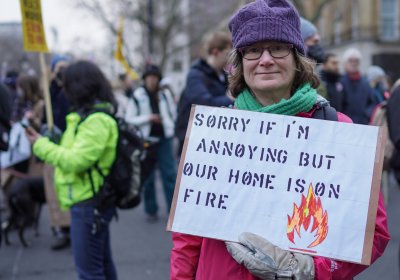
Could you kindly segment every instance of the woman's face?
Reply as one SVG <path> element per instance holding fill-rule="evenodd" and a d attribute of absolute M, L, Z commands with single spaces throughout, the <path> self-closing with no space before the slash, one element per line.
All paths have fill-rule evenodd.
<path fill-rule="evenodd" d="M 230 51 L 231 51 L 231 47 L 230 46 L 222 50 L 219 50 L 214 53 L 215 63 L 217 65 L 215 65 L 218 69 L 219 70 L 223 70 L 227 63 Z"/>
<path fill-rule="evenodd" d="M 146 76 L 144 80 L 146 88 L 151 92 L 153 93 L 157 92 L 159 85 L 160 80 L 158 76 L 156 75 L 150 74 Z"/>
<path fill-rule="evenodd" d="M 245 48 L 248 50 L 242 50 L 242 54 L 247 51 L 254 52 L 261 49 L 260 47 L 264 49 L 260 58 L 253 60 L 249 60 L 243 57 L 242 59 L 243 65 L 243 71 L 245 82 L 257 97 L 267 97 L 268 95 L 272 95 L 276 97 L 284 98 L 288 99 L 290 96 L 291 88 L 295 77 L 296 65 L 292 47 L 286 51 L 287 56 L 280 58 L 273 58 L 267 48 L 273 47 L 269 49 L 273 51 L 273 55 L 276 56 L 276 53 L 283 48 L 287 48 L 288 44 L 276 42 L 264 42 L 262 43 L 258 43 Z"/>
<path fill-rule="evenodd" d="M 350 57 L 347 62 L 346 61 L 345 68 L 346 72 L 351 73 L 358 73 L 360 70 L 360 61 L 358 57 Z"/>

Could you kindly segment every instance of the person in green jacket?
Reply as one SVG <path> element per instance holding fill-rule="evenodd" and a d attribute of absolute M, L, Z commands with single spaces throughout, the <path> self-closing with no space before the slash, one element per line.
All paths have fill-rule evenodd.
<path fill-rule="evenodd" d="M 47 163 L 55 166 L 55 181 L 56 191 L 62 208 L 71 212 L 71 237 L 74 260 L 79 279 L 102 279 L 113 280 L 118 278 L 111 254 L 109 224 L 115 213 L 115 206 L 102 207 L 100 212 L 94 197 L 101 189 L 103 184 L 103 178 L 94 167 L 96 163 L 103 173 L 107 176 L 115 159 L 118 134 L 117 123 L 111 115 L 116 111 L 116 104 L 110 85 L 99 68 L 91 62 L 79 61 L 69 66 L 65 71 L 64 82 L 66 94 L 72 110 L 66 117 L 67 126 L 59 144 L 49 137 L 44 137 L 31 128 L 27 128 L 27 135 L 33 145 L 33 153 Z"/>

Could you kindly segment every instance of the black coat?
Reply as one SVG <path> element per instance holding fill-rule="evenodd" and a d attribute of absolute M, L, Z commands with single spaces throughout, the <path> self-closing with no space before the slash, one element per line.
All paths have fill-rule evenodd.
<path fill-rule="evenodd" d="M 374 94 L 366 78 L 362 77 L 358 80 L 353 81 L 347 76 L 349 75 L 344 75 L 341 80 L 342 85 L 343 83 L 345 96 L 344 96 L 342 112 L 348 116 L 352 119 L 354 123 L 359 124 L 369 124 L 371 114 L 373 109 L 377 104 Z"/>
<path fill-rule="evenodd" d="M 388 101 L 387 110 L 387 117 L 389 132 L 390 137 L 396 148 L 396 149 L 400 151 L 400 86 L 397 86 L 397 87 L 393 92 L 391 96 Z"/>
<path fill-rule="evenodd" d="M 327 96 L 330 103 L 330 106 L 334 107 L 337 111 L 342 112 L 343 110 L 344 96 L 344 89 L 343 85 L 340 80 L 342 75 L 330 73 L 323 70 L 322 69 L 320 73 L 321 79 L 325 84 L 327 92 Z"/>
<path fill-rule="evenodd" d="M 214 106 L 229 106 L 234 102 L 226 96 L 227 88 L 227 82 L 221 80 L 215 70 L 209 66 L 205 60 L 199 59 L 193 63 L 187 77 L 186 86 L 181 95 L 178 106 L 178 112 L 175 130 L 175 134 L 180 141 L 183 141 L 185 136 L 192 104 Z"/>
<path fill-rule="evenodd" d="M 7 150 L 8 142 L 7 137 L 4 136 L 9 134 L 8 133 L 11 127 L 10 128 L 11 107 L 12 109 L 11 103 L 10 94 L 8 90 L 4 85 L 0 84 L 0 150 Z"/>
<path fill-rule="evenodd" d="M 11 113 L 11 107 L 12 109 L 11 98 L 10 93 L 6 86 L 5 86 L 2 84 L 0 84 L 0 117 L 2 121 L 6 121 L 8 124 L 10 119 Z"/>
<path fill-rule="evenodd" d="M 395 147 L 395 151 L 392 158 L 391 164 L 393 169 L 394 169 L 397 180 L 400 182 L 400 86 L 397 87 L 393 92 L 388 102 L 387 109 L 387 120 L 390 138 Z"/>
<path fill-rule="evenodd" d="M 56 81 L 53 80 L 50 85 L 50 94 L 51 98 L 54 123 L 61 131 L 65 131 L 66 127 L 66 116 L 69 112 L 69 103 L 64 91 L 61 87 L 57 85 Z"/>

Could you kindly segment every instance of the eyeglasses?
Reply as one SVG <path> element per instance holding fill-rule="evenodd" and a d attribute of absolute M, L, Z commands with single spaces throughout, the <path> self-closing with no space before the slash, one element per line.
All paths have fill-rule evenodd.
<path fill-rule="evenodd" d="M 266 47 L 258 46 L 250 46 L 242 48 L 239 51 L 242 55 L 244 59 L 249 60 L 256 60 L 260 58 L 264 52 L 266 50 L 267 50 L 271 57 L 276 58 L 276 59 L 283 58 L 289 55 L 294 46 L 291 44 L 284 44 L 280 45 L 275 45 Z"/>

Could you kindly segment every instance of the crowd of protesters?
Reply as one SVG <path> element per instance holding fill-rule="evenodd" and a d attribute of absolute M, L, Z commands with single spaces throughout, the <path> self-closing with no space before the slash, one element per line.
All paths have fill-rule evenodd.
<path fill-rule="evenodd" d="M 111 252 L 109 226 L 116 208 L 110 207 L 97 214 L 91 202 L 93 195 L 91 188 L 99 189 L 103 186 L 101 176 L 97 172 L 85 173 L 93 164 L 98 163 L 103 171 L 108 173 L 115 158 L 118 132 L 114 119 L 107 114 L 97 112 L 80 123 L 84 115 L 95 108 L 100 107 L 136 126 L 146 144 L 147 153 L 142 165 L 145 171 L 143 178 L 143 203 L 148 222 L 157 222 L 160 210 L 156 198 L 156 171 L 159 170 L 167 207 L 164 211 L 168 213 L 171 206 L 177 172 L 177 164 L 184 144 L 191 106 L 195 104 L 213 106 L 233 106 L 238 109 L 273 113 L 272 104 L 290 107 L 294 97 L 303 103 L 293 115 L 311 115 L 320 100 L 328 101 L 337 112 L 339 121 L 367 125 L 372 123 L 378 108 L 387 108 L 387 123 L 390 141 L 394 147 L 388 170 L 400 182 L 400 83 L 392 83 L 381 66 L 372 65 L 364 73 L 360 66 L 364 56 L 359 50 L 350 48 L 341 53 L 326 52 L 319 43 L 323 36 L 311 22 L 299 17 L 292 5 L 285 1 L 258 0 L 245 6 L 234 15 L 229 24 L 230 33 L 219 31 L 211 34 L 205 39 L 202 55 L 194 61 L 187 75 L 186 83 L 182 93 L 177 95 L 164 83 L 162 70 L 157 65 L 148 64 L 143 67 L 141 83 L 133 82 L 128 74 L 121 74 L 112 82 L 108 81 L 97 65 L 88 61 L 74 61 L 66 56 L 54 55 L 49 66 L 50 72 L 49 86 L 55 128 L 52 134 L 48 132 L 43 95 L 38 76 L 10 70 L 0 85 L 1 101 L 0 128 L 2 133 L 17 124 L 23 123 L 34 152 L 31 156 L 4 169 L 11 177 L 1 187 L 0 213 L 9 207 L 11 196 L 25 187 L 36 193 L 44 193 L 45 183 L 40 171 L 35 173 L 32 166 L 42 166 L 44 162 L 55 167 L 54 183 L 61 208 L 71 212 L 71 224 L 53 227 L 55 242 L 50 248 L 57 250 L 69 247 L 72 241 L 73 256 L 79 279 L 118 279 Z M 175 233 L 173 237 L 174 246 L 171 257 L 171 279 L 227 279 L 228 275 L 243 275 L 232 279 L 264 279 L 273 272 L 277 278 L 290 271 L 295 279 L 349 279 L 363 270 L 361 266 L 342 262 L 334 272 L 328 259 L 290 253 L 278 248 L 273 249 L 283 259 L 297 262 L 296 271 L 287 263 L 282 263 L 283 270 L 277 271 L 258 264 L 260 260 L 252 259 L 243 245 L 227 244 L 228 251 L 222 241 L 196 237 Z M 380 199 L 375 232 L 373 260 L 380 257 L 389 239 L 384 205 Z M 272 79 L 278 80 L 276 87 L 261 83 L 253 72 L 258 68 L 278 68 L 286 74 Z M 254 234 L 242 237 L 247 241 L 269 247 L 269 242 Z M 96 219 L 103 225 L 94 233 L 91 226 Z M 288 34 L 271 32 L 279 26 L 287 28 Z M 251 22 L 248 13 L 261 20 Z M 298 76 L 296 71 L 303 71 L 303 76 Z"/>

